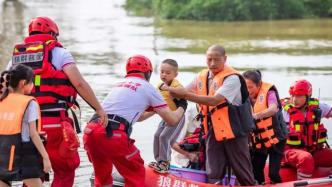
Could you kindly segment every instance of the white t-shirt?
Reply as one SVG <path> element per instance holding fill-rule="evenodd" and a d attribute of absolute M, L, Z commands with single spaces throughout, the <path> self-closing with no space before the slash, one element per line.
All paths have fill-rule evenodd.
<path fill-rule="evenodd" d="M 194 106 L 187 109 L 185 115 L 185 123 L 176 141 L 178 143 L 182 141 L 186 136 L 187 135 L 194 132 L 196 128 L 200 127 L 200 121 L 198 121 L 194 118 L 198 115 L 198 110 L 197 112 L 196 106 Z"/>
<path fill-rule="evenodd" d="M 194 118 L 198 115 L 198 112 L 195 105 L 194 107 L 189 107 L 186 111 L 185 117 L 186 117 L 184 126 L 183 127 L 176 141 L 178 143 L 182 141 L 187 135 L 192 133 L 194 132 L 196 128 L 200 127 L 200 121 L 198 121 Z M 171 160 L 172 164 L 177 166 L 184 167 L 188 166 L 189 162 L 189 159 L 185 156 L 178 152 L 174 150 L 172 151 Z"/>
<path fill-rule="evenodd" d="M 323 103 L 319 103 L 319 107 L 322 111 L 321 119 L 322 118 L 328 118 L 329 115 L 332 111 L 332 109 L 330 105 Z M 290 117 L 287 111 L 283 110 L 282 111 L 283 117 L 285 122 L 288 123 L 289 123 L 289 119 Z"/>
<path fill-rule="evenodd" d="M 69 51 L 67 49 L 59 47 L 55 47 L 52 51 L 52 63 L 56 70 L 63 70 L 63 68 L 67 65 L 75 63 L 75 61 L 73 57 Z M 6 69 L 7 70 L 9 70 L 12 65 L 12 61 L 10 61 L 7 66 Z"/>
<path fill-rule="evenodd" d="M 158 108 L 167 107 L 166 103 L 163 99 L 161 95 L 156 89 L 156 88 L 144 79 L 136 77 L 128 77 L 117 83 L 115 87 L 111 89 L 111 92 L 107 96 L 101 105 L 107 114 L 114 114 L 122 117 L 126 119 L 130 123 L 134 124 L 138 120 L 141 115 L 147 108 L 151 107 L 154 109 Z"/>
<path fill-rule="evenodd" d="M 224 79 L 223 84 L 216 92 L 215 94 L 218 94 L 224 96 L 230 104 L 237 105 L 237 106 L 241 105 L 242 100 L 241 89 L 241 83 L 239 78 L 238 75 L 230 75 Z M 196 76 L 195 78 L 186 88 L 191 91 L 197 93 L 197 87 L 196 87 L 199 76 Z M 213 74 L 211 73 L 209 73 L 209 78 L 208 76 L 209 81 L 209 85 L 213 78 Z"/>
<path fill-rule="evenodd" d="M 38 104 L 36 101 L 32 100 L 29 103 L 27 108 L 24 114 L 23 120 L 22 123 L 22 132 L 21 134 L 22 142 L 28 142 L 30 141 L 29 124 L 29 123 L 34 122 L 38 119 Z"/>

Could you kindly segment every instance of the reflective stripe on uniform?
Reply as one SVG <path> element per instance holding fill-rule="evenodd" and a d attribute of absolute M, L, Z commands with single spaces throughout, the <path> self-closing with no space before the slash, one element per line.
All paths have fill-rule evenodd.
<path fill-rule="evenodd" d="M 61 124 L 45 124 L 44 123 L 43 128 L 60 128 L 61 126 Z"/>

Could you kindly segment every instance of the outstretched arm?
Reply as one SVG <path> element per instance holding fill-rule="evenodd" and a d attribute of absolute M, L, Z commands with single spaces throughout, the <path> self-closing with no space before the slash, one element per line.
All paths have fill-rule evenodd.
<path fill-rule="evenodd" d="M 213 96 L 204 96 L 198 95 L 194 93 L 190 92 L 187 92 L 189 93 L 185 96 L 185 100 L 186 99 L 193 102 L 200 104 L 211 106 L 215 106 L 217 105 L 224 100 L 226 98 L 219 94 L 217 94 Z"/>
<path fill-rule="evenodd" d="M 140 122 L 145 120 L 149 118 L 155 114 L 155 112 L 144 112 L 137 121 Z"/>
<path fill-rule="evenodd" d="M 218 105 L 221 101 L 225 100 L 225 97 L 219 94 L 215 94 L 214 96 L 204 96 L 198 95 L 194 93 L 189 91 L 185 88 L 175 88 L 164 86 L 162 88 L 169 91 L 174 97 L 179 98 L 183 98 L 190 101 L 200 104 L 212 106 L 214 106 Z"/>
<path fill-rule="evenodd" d="M 258 113 L 253 114 L 254 119 L 263 119 L 269 117 L 270 117 L 277 113 L 278 111 L 279 110 L 277 105 L 273 103 L 272 105 L 271 103 L 267 109 L 262 111 Z"/>
<path fill-rule="evenodd" d="M 103 125 L 106 126 L 108 121 L 107 115 L 102 108 L 89 84 L 87 83 L 79 71 L 76 65 L 75 64 L 72 64 L 65 66 L 63 70 L 68 77 L 70 81 L 77 91 L 82 98 L 93 108 L 100 117 L 101 120 Z"/>
<path fill-rule="evenodd" d="M 191 91 L 185 88 L 176 88 L 170 87 L 166 85 L 162 85 L 161 89 L 169 91 L 171 93 L 173 97 L 177 98 L 181 98 L 200 104 L 205 105 L 214 106 L 218 105 L 221 101 L 225 100 L 225 97 L 219 94 L 215 94 L 214 96 L 206 96 L 198 95 Z"/>
<path fill-rule="evenodd" d="M 326 116 L 326 118 L 331 118 L 332 116 L 332 107 L 329 112 Z"/>
<path fill-rule="evenodd" d="M 164 108 L 159 108 L 155 109 L 155 112 L 168 124 L 174 126 L 178 124 L 183 116 L 185 111 L 184 108 L 180 107 L 176 108 L 178 109 L 174 111 L 171 110 L 167 107 L 162 107 Z"/>

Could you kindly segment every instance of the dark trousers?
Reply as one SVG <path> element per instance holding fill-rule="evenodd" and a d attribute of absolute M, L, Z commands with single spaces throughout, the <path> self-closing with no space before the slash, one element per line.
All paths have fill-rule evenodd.
<path fill-rule="evenodd" d="M 269 176 L 271 183 L 280 183 L 283 181 L 282 180 L 279 173 L 281 165 L 281 161 L 283 157 L 283 155 L 285 144 L 285 140 L 281 141 L 274 146 L 267 149 L 264 146 L 262 149 L 254 150 L 252 152 L 252 162 L 254 174 L 254 176 L 258 183 L 261 184 L 265 183 L 265 179 L 264 170 L 266 163 L 267 158 L 269 157 Z"/>
<path fill-rule="evenodd" d="M 217 141 L 214 133 L 212 127 L 207 134 L 206 145 L 206 170 L 208 177 L 208 183 L 214 183 L 218 182 L 225 177 L 227 167 L 231 167 L 237 179 L 241 185 L 246 186 L 254 185 L 254 179 L 250 157 L 248 142 L 248 137 L 246 136 L 224 141 Z"/>

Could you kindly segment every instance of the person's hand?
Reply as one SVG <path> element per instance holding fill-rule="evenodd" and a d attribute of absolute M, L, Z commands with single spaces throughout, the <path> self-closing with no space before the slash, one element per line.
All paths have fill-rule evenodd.
<path fill-rule="evenodd" d="M 261 113 L 255 113 L 254 115 L 253 113 L 253 118 L 256 120 L 263 119 L 263 117 Z"/>
<path fill-rule="evenodd" d="M 43 158 L 43 171 L 46 173 L 50 172 L 52 169 L 51 163 L 49 157 L 45 157 L 47 158 Z"/>
<path fill-rule="evenodd" d="M 188 104 L 187 100 L 183 99 L 179 99 L 175 98 L 173 100 L 175 104 L 178 108 L 181 107 L 185 110 L 183 111 L 186 111 Z"/>
<path fill-rule="evenodd" d="M 178 88 L 170 88 L 169 91 L 173 97 L 177 98 L 181 98 L 185 99 L 185 95 L 186 96 L 188 92 L 185 88 L 181 87 L 176 87 Z"/>
<path fill-rule="evenodd" d="M 106 113 L 103 109 L 98 109 L 100 110 L 96 110 L 96 112 L 99 117 L 101 123 L 103 127 L 106 127 L 108 123 L 108 117 Z"/>
<path fill-rule="evenodd" d="M 175 88 L 171 87 L 164 83 L 162 83 L 159 87 L 160 90 L 165 91 L 169 91 L 174 98 L 185 98 L 185 97 L 188 92 L 184 87 L 179 87 Z"/>
<path fill-rule="evenodd" d="M 169 91 L 169 87 L 170 88 L 167 84 L 163 83 L 159 86 L 159 90 L 164 91 Z"/>
<path fill-rule="evenodd" d="M 191 162 L 197 162 L 199 158 L 197 154 L 192 152 L 190 152 L 190 154 L 189 152 L 187 156 L 188 158 Z"/>

